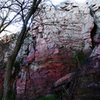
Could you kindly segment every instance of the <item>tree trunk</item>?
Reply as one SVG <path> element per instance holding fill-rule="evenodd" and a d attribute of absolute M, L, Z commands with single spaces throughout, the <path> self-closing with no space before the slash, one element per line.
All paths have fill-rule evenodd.
<path fill-rule="evenodd" d="M 14 63 L 16 59 L 16 57 L 21 47 L 21 45 L 22 45 L 27 33 L 26 30 L 27 32 L 27 26 L 28 22 L 31 17 L 36 11 L 38 7 L 39 3 L 40 5 L 41 0 L 33 0 L 33 2 L 32 6 L 25 19 L 21 32 L 17 40 L 16 45 L 12 53 L 8 58 L 8 62 L 6 68 L 5 76 L 4 83 L 4 87 L 3 96 L 2 100 L 10 100 L 10 93 L 11 87 L 10 89 L 11 85 L 10 84 L 11 80 L 11 76 Z"/>

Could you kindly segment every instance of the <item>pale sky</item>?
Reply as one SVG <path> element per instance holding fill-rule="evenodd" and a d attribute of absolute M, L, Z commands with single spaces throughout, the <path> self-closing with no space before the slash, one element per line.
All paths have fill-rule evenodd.
<path fill-rule="evenodd" d="M 88 0 L 51 0 L 54 5 L 57 5 L 62 2 L 67 1 L 72 1 L 78 3 L 84 3 Z"/>
<path fill-rule="evenodd" d="M 65 0 L 51 0 L 54 5 L 57 5 L 62 2 L 67 1 Z"/>
<path fill-rule="evenodd" d="M 87 0 L 74 0 L 78 3 L 86 3 Z"/>

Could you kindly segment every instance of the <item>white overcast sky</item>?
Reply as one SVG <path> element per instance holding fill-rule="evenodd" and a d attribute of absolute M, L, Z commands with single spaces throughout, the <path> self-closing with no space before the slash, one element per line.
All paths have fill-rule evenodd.
<path fill-rule="evenodd" d="M 66 1 L 70 1 L 68 0 L 51 0 L 54 5 L 58 5 L 60 3 Z M 77 3 L 84 3 L 88 0 L 69 0 Z"/>

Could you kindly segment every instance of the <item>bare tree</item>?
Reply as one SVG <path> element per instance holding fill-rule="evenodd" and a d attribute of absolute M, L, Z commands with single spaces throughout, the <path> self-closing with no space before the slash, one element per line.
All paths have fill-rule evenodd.
<path fill-rule="evenodd" d="M 23 23 L 22 29 L 17 40 L 16 45 L 12 53 L 8 58 L 8 60 L 6 68 L 5 76 L 4 83 L 4 87 L 3 96 L 2 100 L 10 100 L 10 96 L 9 92 L 11 88 L 10 89 L 11 86 L 10 85 L 12 70 L 13 66 L 16 59 L 16 57 L 21 47 L 21 45 L 22 45 L 25 38 L 28 30 L 27 25 L 28 27 L 28 23 L 31 17 L 34 16 L 34 15 L 36 12 L 38 8 L 38 7 L 42 0 L 33 0 L 30 2 L 29 9 L 28 9 L 24 9 L 28 7 L 26 7 L 27 5 L 26 0 L 11 0 L 16 2 L 14 3 L 19 5 L 18 6 L 19 7 L 20 7 L 20 11 L 21 12 L 17 12 L 22 15 L 21 16 Z M 18 7 L 17 9 L 17 5 L 15 10 L 14 8 L 15 12 L 18 8 L 19 9 Z M 27 11 L 27 14 L 24 13 L 25 10 Z"/>
<path fill-rule="evenodd" d="M 26 16 L 28 11 L 30 8 L 32 4 L 32 0 L 8 0 L 10 1 L 6 0 L 0 0 L 0 34 L 5 31 L 9 31 L 7 29 L 8 26 L 17 22 L 23 22 L 23 18 L 24 20 Z"/>
<path fill-rule="evenodd" d="M 8 0 L 10 1 L 6 0 L 1 0 L 0 3 L 0 33 L 5 32 L 3 31 L 7 31 L 6 28 L 11 24 L 18 14 L 15 14 L 17 15 L 12 18 L 8 17 L 11 15 L 12 11 L 12 7 L 14 2 L 12 1 L 14 0 Z"/>

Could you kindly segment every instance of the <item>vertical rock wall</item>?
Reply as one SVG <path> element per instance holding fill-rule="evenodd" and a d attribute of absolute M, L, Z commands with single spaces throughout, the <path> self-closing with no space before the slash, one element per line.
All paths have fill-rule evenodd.
<path fill-rule="evenodd" d="M 62 3 L 62 4 L 56 7 L 55 7 L 48 5 L 43 6 L 43 8 L 40 12 L 38 16 L 35 18 L 33 30 L 33 34 L 38 34 L 42 35 L 42 39 L 44 39 L 45 40 L 47 45 L 52 44 L 58 45 L 59 46 L 63 46 L 69 50 L 71 52 L 73 52 L 81 50 L 85 51 L 90 49 L 91 43 L 90 33 L 92 28 L 93 28 L 93 19 L 90 14 L 90 9 L 89 11 L 88 5 L 84 4 L 80 6 L 77 5 L 79 4 L 71 3 Z"/>
<path fill-rule="evenodd" d="M 91 43 L 90 32 L 94 25 L 93 23 L 93 19 L 90 14 L 90 9 L 89 11 L 88 5 L 84 5 L 78 6 L 77 4 L 71 3 L 63 3 L 59 6 L 55 7 L 48 5 L 44 5 L 38 16 L 34 19 L 33 25 L 34 25 L 30 32 L 32 36 L 26 38 L 21 50 L 20 51 L 19 56 L 23 57 L 23 63 L 24 67 L 20 73 L 17 82 L 17 92 L 19 96 L 24 94 L 29 96 L 31 97 L 43 95 L 52 93 L 52 85 L 55 81 L 63 76 L 68 73 L 71 72 L 74 67 L 73 58 L 74 53 L 78 51 L 82 51 L 86 53 L 90 50 Z M 36 41 L 34 41 L 33 40 L 34 37 L 36 37 Z M 36 46 L 34 50 L 34 42 Z"/>

